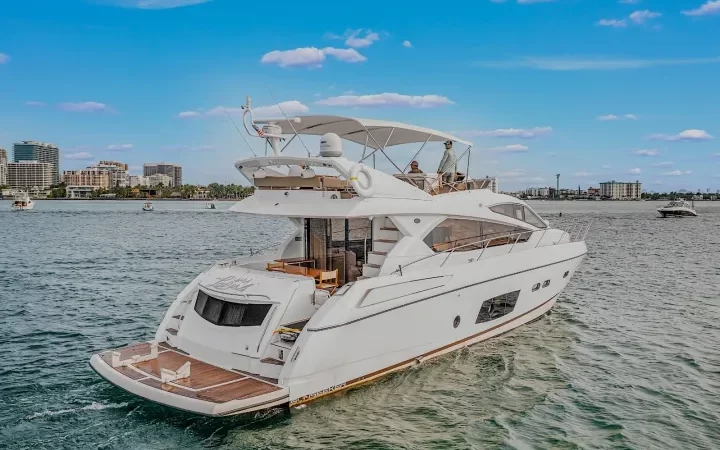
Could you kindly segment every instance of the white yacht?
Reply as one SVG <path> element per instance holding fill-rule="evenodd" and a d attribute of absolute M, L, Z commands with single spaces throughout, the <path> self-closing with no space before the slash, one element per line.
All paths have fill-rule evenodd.
<path fill-rule="evenodd" d="M 142 208 L 142 210 L 147 212 L 154 211 L 154 208 L 152 203 L 148 201 L 146 201 Z"/>
<path fill-rule="evenodd" d="M 21 191 L 14 196 L 13 202 L 11 206 L 14 210 L 31 210 L 35 207 L 35 202 L 30 198 L 28 193 L 24 191 Z"/>
<path fill-rule="evenodd" d="M 680 199 L 671 201 L 668 205 L 657 209 L 661 214 L 663 218 L 670 216 L 676 217 L 689 216 L 697 216 L 697 212 L 696 212 L 691 204 L 684 200 Z"/>
<path fill-rule="evenodd" d="M 393 122 L 331 116 L 309 116 L 262 122 L 262 129 L 253 122 L 249 98 L 247 108 L 254 133 L 268 142 L 273 154 L 241 160 L 234 165 L 257 189 L 254 195 L 235 204 L 230 210 L 238 213 L 288 218 L 297 228 L 274 252 L 220 261 L 209 267 L 185 287 L 170 306 L 153 339 L 94 354 L 89 362 L 94 370 L 109 382 L 141 397 L 168 406 L 208 416 L 234 415 L 273 407 L 294 407 L 365 383 L 503 333 L 542 317 L 552 308 L 587 253 L 584 239 L 590 224 L 577 222 L 567 230 L 553 228 L 522 201 L 481 188 L 466 174 L 462 182 L 409 178 L 397 165 L 397 177 L 362 164 L 374 155 L 390 155 L 395 146 L 415 143 L 432 146 L 449 140 L 470 149 L 472 144 L 444 132 Z M 282 153 L 281 138 L 302 139 L 303 134 L 321 136 L 318 155 L 292 156 Z M 357 163 L 343 157 L 342 139 L 364 146 L 363 158 Z"/>
<path fill-rule="evenodd" d="M 214 201 L 209 201 L 211 202 L 207 202 L 205 206 L 206 209 L 216 209 L 216 206 Z"/>

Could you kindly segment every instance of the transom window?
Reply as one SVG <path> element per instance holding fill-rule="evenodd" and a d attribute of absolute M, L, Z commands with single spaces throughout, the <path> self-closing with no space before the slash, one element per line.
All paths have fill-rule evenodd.
<path fill-rule="evenodd" d="M 200 290 L 198 293 L 194 309 L 202 318 L 216 325 L 221 326 L 237 327 L 248 326 L 261 326 L 272 305 L 268 303 L 237 303 L 225 301 L 215 298 Z"/>
<path fill-rule="evenodd" d="M 502 204 L 490 207 L 490 210 L 496 213 L 504 215 L 530 224 L 538 228 L 546 228 L 547 226 L 544 221 L 537 216 L 533 211 L 526 206 L 519 204 Z"/>
<path fill-rule="evenodd" d="M 528 230 L 510 225 L 474 220 L 449 218 L 445 220 L 431 231 L 423 241 L 436 252 L 441 252 L 454 249 L 456 251 L 471 251 L 480 249 L 484 247 L 508 244 L 516 241 L 523 242 L 529 238 L 530 232 L 520 235 L 519 240 L 517 235 L 511 236 L 510 235 Z M 483 241 L 491 239 L 488 243 Z"/>

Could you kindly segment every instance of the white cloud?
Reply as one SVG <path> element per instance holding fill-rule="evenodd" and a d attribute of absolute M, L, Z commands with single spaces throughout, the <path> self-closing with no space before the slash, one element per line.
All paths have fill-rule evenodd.
<path fill-rule="evenodd" d="M 323 49 L 319 49 L 315 47 L 306 47 L 292 50 L 279 51 L 277 50 L 269 52 L 262 56 L 261 62 L 265 64 L 275 64 L 281 67 L 302 67 L 319 68 L 326 59 L 328 55 L 335 57 L 337 60 L 350 63 L 364 62 L 368 59 L 353 49 L 339 49 L 331 47 L 327 47 Z"/>
<path fill-rule="evenodd" d="M 339 49 L 331 47 L 326 47 L 323 51 L 328 55 L 334 56 L 337 60 L 349 63 L 355 63 L 367 61 L 366 57 L 362 55 L 354 49 Z"/>
<path fill-rule="evenodd" d="M 668 167 L 673 165 L 673 162 L 666 161 L 664 162 L 653 163 L 652 165 L 654 167 Z"/>
<path fill-rule="evenodd" d="M 359 37 L 363 30 L 359 29 L 357 30 L 351 30 L 345 42 L 348 47 L 357 48 L 364 48 L 372 45 L 375 41 L 379 40 L 379 35 L 371 30 L 365 30 L 364 37 Z"/>
<path fill-rule="evenodd" d="M 534 177 L 529 179 L 532 181 L 537 182 L 541 182 L 545 181 L 545 179 L 540 177 Z"/>
<path fill-rule="evenodd" d="M 72 153 L 68 153 L 63 155 L 65 159 L 76 160 L 93 160 L 94 156 L 88 152 L 76 152 Z"/>
<path fill-rule="evenodd" d="M 720 0 L 713 1 L 709 1 L 704 4 L 696 9 L 686 11 L 682 11 L 682 14 L 689 16 L 700 16 L 716 14 L 720 14 Z"/>
<path fill-rule="evenodd" d="M 644 24 L 646 21 L 654 19 L 662 16 L 662 13 L 654 12 L 647 10 L 634 11 L 630 16 L 629 15 L 630 20 L 637 24 Z"/>
<path fill-rule="evenodd" d="M 641 169 L 639 168 L 633 168 L 628 171 L 629 174 L 639 174 L 641 173 Z"/>
<path fill-rule="evenodd" d="M 606 19 L 601 19 L 595 24 L 599 26 L 618 28 L 623 28 L 627 27 L 627 23 L 626 20 Z"/>
<path fill-rule="evenodd" d="M 60 103 L 59 108 L 65 111 L 76 112 L 85 112 L 92 113 L 103 112 L 107 112 L 111 110 L 109 106 L 103 103 L 95 102 L 82 102 L 78 103 Z"/>
<path fill-rule="evenodd" d="M 573 174 L 574 177 L 587 177 L 592 176 L 592 174 L 587 172 L 578 172 Z"/>
<path fill-rule="evenodd" d="M 662 140 L 670 142 L 685 141 L 708 141 L 715 138 L 704 130 L 690 129 L 691 130 L 686 130 L 676 135 L 658 134 L 654 134 L 648 137 L 648 139 L 653 140 Z"/>
<path fill-rule="evenodd" d="M 280 102 L 279 105 L 270 105 L 257 107 L 252 109 L 254 119 L 274 118 L 283 117 L 283 112 L 288 116 L 307 113 L 310 108 L 295 99 L 290 101 Z M 223 117 L 232 114 L 242 114 L 244 110 L 240 107 L 228 107 L 220 105 L 213 108 L 207 111 L 185 111 L 178 114 L 177 118 L 198 118 L 208 116 L 214 117 L 221 116 Z"/>
<path fill-rule="evenodd" d="M 180 118 L 191 118 L 198 117 L 202 114 L 196 111 L 182 111 L 184 112 L 179 113 L 177 117 Z"/>
<path fill-rule="evenodd" d="M 331 106 L 354 107 L 369 107 L 392 106 L 419 108 L 432 108 L 451 104 L 455 104 L 451 100 L 444 96 L 436 95 L 426 95 L 414 96 L 395 93 L 381 93 L 383 94 L 361 95 L 344 95 L 332 97 L 315 102 L 320 105 Z"/>
<path fill-rule="evenodd" d="M 473 130 L 456 133 L 471 137 L 489 137 L 512 138 L 532 139 L 538 137 L 549 135 L 553 132 L 551 127 L 535 127 L 530 129 L 499 129 L 492 131 L 485 131 Z"/>
<path fill-rule="evenodd" d="M 613 114 L 609 114 L 607 115 L 599 116 L 598 115 L 597 120 L 604 121 L 613 121 L 625 119 L 630 120 L 637 120 L 637 116 L 636 116 L 632 114 L 626 114 L 622 116 L 618 116 Z"/>
<path fill-rule="evenodd" d="M 614 121 L 620 119 L 615 115 L 609 114 L 611 115 L 599 116 L 597 118 L 598 120 L 603 121 Z"/>
<path fill-rule="evenodd" d="M 604 169 L 610 169 L 613 167 L 610 165 L 606 164 L 601 166 L 603 170 Z"/>
<path fill-rule="evenodd" d="M 618 59 L 571 57 L 527 57 L 523 59 L 499 61 L 486 61 L 476 62 L 475 65 L 486 68 L 499 69 L 526 68 L 539 70 L 562 71 L 598 70 L 621 70 L 640 69 L 665 66 L 699 65 L 720 63 L 720 57 L 673 59 Z"/>
<path fill-rule="evenodd" d="M 715 153 L 713 156 L 717 158 L 720 158 L 720 153 Z"/>
<path fill-rule="evenodd" d="M 412 47 L 412 43 L 408 40 L 406 40 L 402 42 L 403 47 L 410 48 Z"/>
<path fill-rule="evenodd" d="M 200 4 L 212 1 L 213 0 L 101 0 L 105 3 L 127 8 L 148 9 L 167 9 L 187 6 Z"/>
<path fill-rule="evenodd" d="M 529 151 L 529 147 L 523 145 L 517 144 L 508 145 L 504 146 L 488 148 L 487 150 L 492 151 L 508 153 L 514 153 L 525 152 Z"/>
<path fill-rule="evenodd" d="M 26 101 L 25 104 L 27 106 L 40 107 L 44 107 L 47 105 L 46 102 L 40 101 Z"/>
<path fill-rule="evenodd" d="M 1 53 L 0 54 L 0 64 L 4 64 L 8 62 L 10 59 L 10 58 L 7 54 Z"/>
<path fill-rule="evenodd" d="M 666 176 L 675 176 L 690 175 L 692 171 L 688 170 L 684 171 L 678 170 L 674 170 L 674 171 L 662 173 L 661 175 Z"/>
<path fill-rule="evenodd" d="M 130 150 L 134 148 L 134 144 L 112 144 L 107 147 L 107 150 L 114 151 L 123 151 Z"/>
<path fill-rule="evenodd" d="M 658 151 L 654 149 L 642 149 L 640 150 L 636 150 L 634 153 L 635 155 L 642 156 L 654 157 L 659 155 Z"/>

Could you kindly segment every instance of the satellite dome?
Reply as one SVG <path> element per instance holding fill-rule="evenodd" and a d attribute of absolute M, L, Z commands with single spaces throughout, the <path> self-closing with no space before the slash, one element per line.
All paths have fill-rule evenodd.
<path fill-rule="evenodd" d="M 342 147 L 342 141 L 340 137 L 335 133 L 326 133 L 321 137 L 320 142 L 320 156 L 325 157 L 338 157 L 342 156 L 343 152 Z"/>

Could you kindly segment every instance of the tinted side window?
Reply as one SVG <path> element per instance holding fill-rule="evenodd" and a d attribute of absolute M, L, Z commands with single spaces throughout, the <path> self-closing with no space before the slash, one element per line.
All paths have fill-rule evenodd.
<path fill-rule="evenodd" d="M 262 324 L 272 305 L 267 303 L 237 303 L 224 301 L 208 295 L 202 291 L 199 290 L 194 309 L 202 318 L 216 325 L 233 327 L 244 326 L 258 326 Z"/>
<path fill-rule="evenodd" d="M 490 321 L 499 318 L 512 312 L 514 309 L 519 296 L 520 291 L 515 291 L 510 293 L 504 294 L 485 301 L 482 305 L 476 320 L 476 323 L 480 323 Z"/>
<path fill-rule="evenodd" d="M 490 207 L 490 210 L 496 213 L 517 219 L 518 220 L 523 221 L 539 228 L 546 228 L 546 224 L 531 210 L 526 206 L 518 204 L 503 204 Z"/>
<path fill-rule="evenodd" d="M 424 242 L 436 252 L 441 252 L 454 249 L 458 251 L 473 251 L 488 246 L 502 245 L 515 242 L 517 235 L 510 237 L 506 236 L 526 230 L 508 225 L 465 219 L 446 219 L 426 236 Z M 523 241 L 529 238 L 529 234 L 520 236 L 519 240 Z M 493 239 L 489 243 L 484 241 L 488 239 Z"/>

